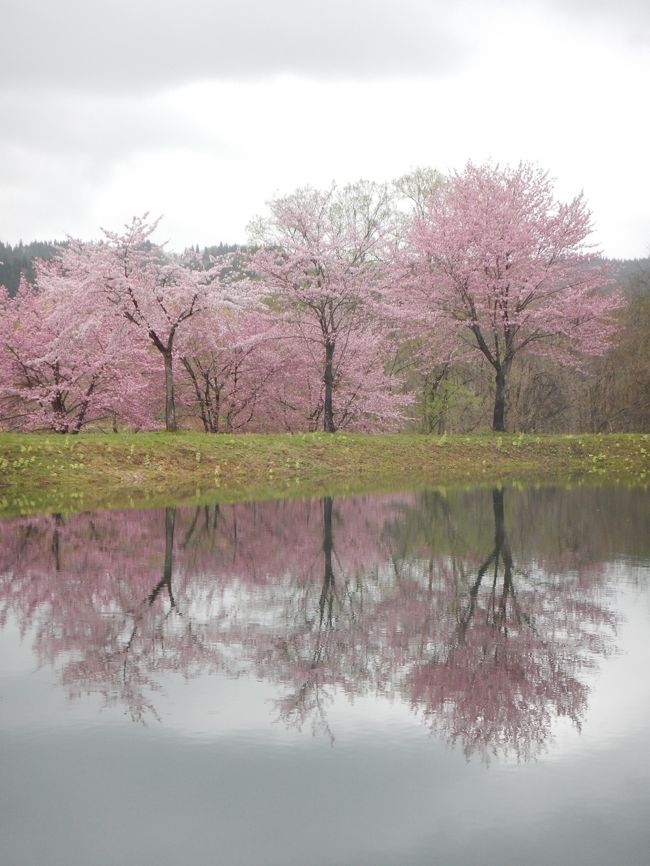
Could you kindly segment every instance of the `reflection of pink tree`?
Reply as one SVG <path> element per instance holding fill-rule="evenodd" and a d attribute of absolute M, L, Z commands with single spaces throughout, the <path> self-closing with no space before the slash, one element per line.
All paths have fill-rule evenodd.
<path fill-rule="evenodd" d="M 14 543 L 5 548 L 11 560 L 1 571 L 3 621 L 11 609 L 16 613 L 23 628 L 34 627 L 37 653 L 42 660 L 63 662 L 61 677 L 71 694 L 100 693 L 108 704 L 125 705 L 135 720 L 156 713 L 149 693 L 159 690 L 160 675 L 173 670 L 190 676 L 200 670 L 221 668 L 220 654 L 205 642 L 203 623 L 187 613 L 194 603 L 192 584 L 182 583 L 175 592 L 173 581 L 175 509 L 166 509 L 161 523 L 160 512 L 143 512 L 137 522 L 130 521 L 128 514 L 98 515 L 94 518 L 74 517 L 66 522 L 60 515 L 46 521 L 21 520 L 12 533 Z"/>
<path fill-rule="evenodd" d="M 289 725 L 311 724 L 328 732 L 327 707 L 336 690 L 352 696 L 368 693 L 405 697 L 430 726 L 470 754 L 513 751 L 522 758 L 534 754 L 548 739 L 554 717 L 565 716 L 579 724 L 586 707 L 587 691 L 581 676 L 609 648 L 608 637 L 616 621 L 600 597 L 602 582 L 595 568 L 556 573 L 549 562 L 530 561 L 526 570 L 516 569 L 506 529 L 503 491 L 495 490 L 492 497 L 493 544 L 483 562 L 454 553 L 458 514 L 449 506 L 449 526 L 436 544 L 400 547 L 410 531 L 411 513 L 426 514 L 426 496 L 410 505 L 408 499 L 349 500 L 302 503 L 279 502 L 146 512 L 20 520 L 0 525 L 0 613 L 14 612 L 23 628 L 34 627 L 39 658 L 63 664 L 62 676 L 71 693 L 94 692 L 126 706 L 135 719 L 155 711 L 152 697 L 165 673 L 175 671 L 191 676 L 200 671 L 253 672 L 280 686 L 279 715 Z"/>
<path fill-rule="evenodd" d="M 451 742 L 461 741 L 466 755 L 478 750 L 484 754 L 513 750 L 518 757 L 527 757 L 539 750 L 548 739 L 553 718 L 567 716 L 578 726 L 586 708 L 588 690 L 580 675 L 595 664 L 595 658 L 608 648 L 604 637 L 615 624 L 615 617 L 604 607 L 582 592 L 583 586 L 571 576 L 554 577 L 534 568 L 530 574 L 516 574 L 504 521 L 503 490 L 493 490 L 495 533 L 493 550 L 472 576 L 455 562 L 441 571 L 442 591 L 424 602 L 428 634 L 406 679 L 407 694 L 415 709 L 421 710 L 434 729 L 442 731 Z M 437 615 L 429 616 L 433 600 Z"/>
<path fill-rule="evenodd" d="M 300 596 L 299 615 L 286 624 L 290 627 L 279 638 L 275 635 L 265 635 L 258 650 L 256 661 L 259 670 L 289 688 L 278 704 L 280 716 L 286 723 L 301 727 L 310 717 L 314 728 L 321 728 L 333 739 L 326 717 L 326 708 L 332 697 L 332 689 L 336 687 L 352 695 L 365 686 L 367 649 L 356 631 L 364 628 L 362 583 L 368 578 L 367 571 L 360 580 L 345 570 L 350 561 L 348 557 L 341 558 L 334 542 L 334 506 L 330 496 L 322 500 L 322 547 L 319 559 L 323 572 L 322 583 L 315 580 L 304 587 Z"/>

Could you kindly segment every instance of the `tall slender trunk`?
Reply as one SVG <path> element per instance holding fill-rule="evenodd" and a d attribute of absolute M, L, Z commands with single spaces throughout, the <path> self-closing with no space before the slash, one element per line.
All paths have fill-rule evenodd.
<path fill-rule="evenodd" d="M 333 390 L 334 376 L 333 361 L 335 346 L 333 342 L 327 341 L 325 344 L 325 366 L 323 379 L 325 392 L 324 395 L 324 408 L 323 419 L 325 432 L 335 432 L 336 429 L 334 421 L 333 406 Z"/>
<path fill-rule="evenodd" d="M 191 380 L 199 410 L 200 416 L 206 433 L 211 432 L 208 418 L 209 402 L 208 384 L 205 383 L 206 377 L 202 376 L 203 381 L 200 386 L 198 378 L 191 361 L 187 356 L 181 356 L 181 362 Z M 204 384 L 205 386 L 204 390 L 201 389 Z"/>
<path fill-rule="evenodd" d="M 506 404 L 506 371 L 502 366 L 496 369 L 495 386 L 495 398 L 492 429 L 496 432 L 506 432 L 505 424 Z"/>
<path fill-rule="evenodd" d="M 172 354 L 171 350 L 167 350 L 162 353 L 164 358 L 166 395 L 165 410 L 165 416 L 166 430 L 169 432 L 176 432 L 177 428 L 176 420 L 175 405 L 174 387 L 172 363 Z"/>

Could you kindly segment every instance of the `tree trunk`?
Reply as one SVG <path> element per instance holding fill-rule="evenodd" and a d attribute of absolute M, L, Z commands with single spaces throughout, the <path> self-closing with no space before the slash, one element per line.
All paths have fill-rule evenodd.
<path fill-rule="evenodd" d="M 333 406 L 333 383 L 334 379 L 333 360 L 335 344 L 328 341 L 325 345 L 325 367 L 323 380 L 325 389 L 324 398 L 324 412 L 323 416 L 324 426 L 324 431 L 333 433 L 336 429 L 334 421 Z"/>
<path fill-rule="evenodd" d="M 172 351 L 163 352 L 165 371 L 166 403 L 165 401 L 165 415 L 166 431 L 171 432 L 176 432 L 177 428 L 176 419 L 173 375 L 172 364 Z"/>
<path fill-rule="evenodd" d="M 84 425 L 86 416 L 90 403 L 90 398 L 95 388 L 96 382 L 95 376 L 93 377 L 85 395 L 86 399 L 81 404 L 72 432 L 75 433 L 79 433 Z"/>
<path fill-rule="evenodd" d="M 212 432 L 209 421 L 209 380 L 205 374 L 201 375 L 203 380 L 202 385 L 206 385 L 204 391 L 202 392 L 197 375 L 189 358 L 183 355 L 181 362 L 191 380 L 199 410 L 200 416 L 206 433 Z M 201 372 L 200 365 L 198 370 Z"/>
<path fill-rule="evenodd" d="M 506 375 L 505 371 L 502 367 L 497 369 L 496 374 L 496 379 L 495 398 L 492 429 L 496 432 L 506 432 L 505 424 L 506 404 Z"/>

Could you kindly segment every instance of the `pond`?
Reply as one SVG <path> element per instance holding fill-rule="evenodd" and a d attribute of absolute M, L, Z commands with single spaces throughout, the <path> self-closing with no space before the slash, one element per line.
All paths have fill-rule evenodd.
<path fill-rule="evenodd" d="M 650 850 L 650 675 L 650 493 L 623 489 L 496 488 L 299 501 L 285 501 L 23 518 L 0 521 L 0 818 L 3 866 L 121 866 L 128 863 L 382 866 L 427 864 L 643 866 Z"/>

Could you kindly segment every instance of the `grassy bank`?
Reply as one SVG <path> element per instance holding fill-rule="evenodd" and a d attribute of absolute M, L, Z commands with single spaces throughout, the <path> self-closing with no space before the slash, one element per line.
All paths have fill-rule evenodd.
<path fill-rule="evenodd" d="M 334 494 L 443 485 L 519 481 L 523 483 L 605 482 L 644 485 L 650 481 L 650 435 L 547 436 L 497 435 L 436 437 L 404 434 L 371 436 L 341 434 L 275 435 L 138 434 L 89 434 L 76 436 L 0 434 L 0 515 L 142 506 L 214 500 L 235 501 L 250 498 Z"/>

